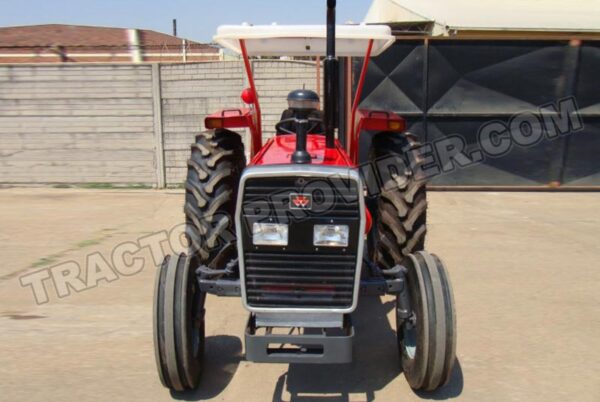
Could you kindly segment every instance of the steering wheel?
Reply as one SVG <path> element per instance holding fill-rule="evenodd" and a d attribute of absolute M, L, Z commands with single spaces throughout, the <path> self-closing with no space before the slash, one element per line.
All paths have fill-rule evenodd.
<path fill-rule="evenodd" d="M 281 132 L 288 134 L 296 134 L 296 133 L 285 128 L 281 125 L 288 123 L 293 123 L 291 122 L 297 123 L 299 119 L 291 117 L 293 118 L 291 118 L 285 119 L 278 122 L 275 126 L 275 128 L 278 133 Z"/>
<path fill-rule="evenodd" d="M 276 132 L 282 132 L 288 134 L 296 134 L 296 133 L 281 126 L 286 123 L 299 123 L 300 119 L 293 117 L 291 118 L 285 119 L 278 122 L 275 126 Z M 318 125 L 324 122 L 320 119 L 312 117 L 308 117 L 306 120 L 312 124 L 307 131 L 307 134 L 311 133 Z"/>

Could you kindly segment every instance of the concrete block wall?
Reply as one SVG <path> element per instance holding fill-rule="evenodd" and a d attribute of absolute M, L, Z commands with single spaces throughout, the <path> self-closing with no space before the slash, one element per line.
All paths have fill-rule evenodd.
<path fill-rule="evenodd" d="M 177 186 L 184 182 L 189 149 L 195 135 L 204 130 L 203 122 L 206 115 L 228 107 L 241 107 L 240 92 L 248 84 L 241 61 L 154 65 L 148 64 L 0 65 L 0 184 L 17 185 L 64 183 L 139 183 L 155 186 Z M 253 60 L 253 69 L 262 107 L 264 140 L 274 135 L 274 127 L 286 105 L 286 96 L 289 91 L 303 87 L 316 89 L 316 72 L 314 62 Z M 250 135 L 245 135 L 246 144 Z"/>
<path fill-rule="evenodd" d="M 161 88 L 163 129 L 165 156 L 166 184 L 170 186 L 181 184 L 185 180 L 186 164 L 190 152 L 189 146 L 194 140 L 195 135 L 204 130 L 203 124 L 205 116 L 221 109 L 243 107 L 240 97 L 241 90 L 248 85 L 242 62 L 236 61 L 227 62 L 175 65 L 161 65 Z M 316 89 L 316 68 L 314 62 L 267 60 L 252 60 L 255 82 L 259 95 L 263 120 L 263 142 L 274 135 L 274 126 L 279 121 L 282 111 L 287 107 L 286 98 L 289 91 L 301 88 Z M 244 133 L 244 142 L 249 150 L 249 131 L 242 129 L 237 131 Z"/>
<path fill-rule="evenodd" d="M 13 65 L 0 67 L 0 183 L 17 184 L 78 183 L 86 182 L 141 183 L 152 184 L 156 182 L 153 116 L 150 65 L 61 65 L 55 66 Z"/>
<path fill-rule="evenodd" d="M 259 95 L 263 120 L 263 141 L 273 136 L 275 132 L 274 128 L 276 123 L 280 120 L 282 111 L 287 108 L 286 96 L 292 90 L 304 88 L 317 91 L 317 75 L 315 62 L 303 61 L 261 60 L 257 60 L 253 62 L 254 75 L 255 81 Z"/>
<path fill-rule="evenodd" d="M 162 116 L 162 127 L 164 142 L 164 152 L 166 184 L 171 186 L 184 183 L 187 165 L 190 152 L 190 145 L 197 134 L 204 130 L 204 118 L 208 115 L 226 107 L 241 107 L 240 93 L 244 83 L 242 63 L 237 61 L 207 63 L 161 65 L 160 72 Z"/>

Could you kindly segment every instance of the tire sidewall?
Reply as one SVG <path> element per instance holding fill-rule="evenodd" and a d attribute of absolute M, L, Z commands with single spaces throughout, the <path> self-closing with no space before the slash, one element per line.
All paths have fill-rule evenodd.
<path fill-rule="evenodd" d="M 405 376 L 412 388 L 420 388 L 425 380 L 427 370 L 429 343 L 429 316 L 427 306 L 428 302 L 422 273 L 419 268 L 419 263 L 412 254 L 406 260 L 407 273 L 406 278 L 406 285 L 408 288 L 412 309 L 417 318 L 416 325 L 416 349 L 414 358 L 410 358 L 406 352 L 403 337 L 403 328 L 397 325 L 398 343 L 402 367 Z"/>

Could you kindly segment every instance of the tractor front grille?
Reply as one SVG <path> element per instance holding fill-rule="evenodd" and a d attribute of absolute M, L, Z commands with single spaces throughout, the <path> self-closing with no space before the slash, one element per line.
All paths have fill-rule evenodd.
<path fill-rule="evenodd" d="M 354 282 L 356 271 L 356 255 L 352 254 L 342 256 L 337 254 L 291 254 L 256 252 L 249 252 L 244 254 L 247 302 L 250 306 L 263 307 L 322 307 L 341 308 L 351 306 L 354 289 Z"/>
<path fill-rule="evenodd" d="M 246 179 L 241 190 L 241 226 L 238 230 L 238 239 L 242 245 L 243 280 L 245 285 L 246 305 L 251 308 L 274 309 L 288 308 L 323 309 L 350 309 L 353 305 L 354 295 L 356 291 L 357 266 L 359 244 L 362 245 L 360 204 L 358 191 L 360 187 L 358 180 L 348 180 L 342 185 L 330 185 L 322 178 L 291 177 L 255 177 Z M 289 225 L 289 237 L 288 246 L 255 246 L 252 242 L 251 228 L 254 222 L 268 222 L 285 223 Z M 313 242 L 313 229 L 315 224 L 337 224 L 350 226 L 349 247 L 314 247 Z M 310 211 L 290 210 L 290 194 L 311 194 L 314 205 Z"/>

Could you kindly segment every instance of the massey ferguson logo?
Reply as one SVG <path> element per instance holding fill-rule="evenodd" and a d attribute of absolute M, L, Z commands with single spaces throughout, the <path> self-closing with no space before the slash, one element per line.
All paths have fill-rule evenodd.
<path fill-rule="evenodd" d="M 290 209 L 303 209 L 310 210 L 312 207 L 312 197 L 310 194 L 306 194 L 290 193 Z"/>

